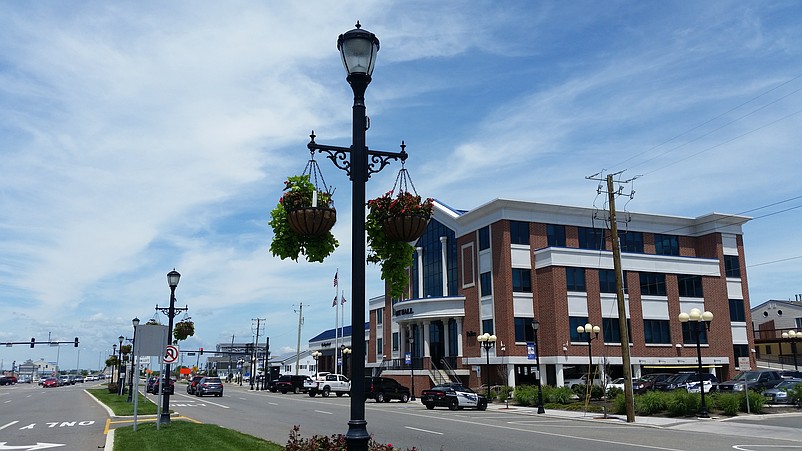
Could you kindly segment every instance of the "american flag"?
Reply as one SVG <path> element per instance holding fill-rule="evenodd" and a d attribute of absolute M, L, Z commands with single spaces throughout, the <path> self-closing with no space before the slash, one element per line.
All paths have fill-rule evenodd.
<path fill-rule="evenodd" d="M 345 304 L 346 300 L 344 296 L 344 295 L 343 293 L 341 300 L 341 304 Z"/>
<path fill-rule="evenodd" d="M 336 287 L 338 286 L 338 270 L 337 270 L 334 277 L 333 282 L 333 286 Z"/>
<path fill-rule="evenodd" d="M 333 302 L 332 306 L 335 307 L 337 306 L 337 296 L 335 296 L 333 300 Z"/>

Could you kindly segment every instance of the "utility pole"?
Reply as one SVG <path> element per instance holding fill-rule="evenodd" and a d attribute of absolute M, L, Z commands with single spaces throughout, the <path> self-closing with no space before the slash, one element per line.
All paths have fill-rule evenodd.
<path fill-rule="evenodd" d="M 295 375 L 299 374 L 300 347 L 301 339 L 301 332 L 303 320 L 302 308 L 303 304 L 301 303 L 299 306 L 299 312 L 298 310 L 299 315 L 298 330 L 297 341 L 296 354 Z"/>
<path fill-rule="evenodd" d="M 234 340 L 235 336 L 236 335 L 232 334 L 231 348 L 229 350 L 229 357 L 228 370 L 227 379 L 232 380 L 233 380 L 231 375 L 232 373 L 232 355 L 234 350 L 233 345 L 234 347 Z"/>
<path fill-rule="evenodd" d="M 266 320 L 262 318 L 251 319 L 256 322 L 256 331 L 255 346 L 254 355 L 252 359 L 251 381 L 251 385 L 250 389 L 253 390 L 254 388 L 254 380 L 256 377 L 256 369 L 258 366 L 258 348 L 260 329 L 261 322 Z M 259 391 L 260 389 L 260 385 L 257 380 L 256 385 L 256 390 Z"/>
<path fill-rule="evenodd" d="M 631 371 L 631 361 L 625 303 L 623 285 L 623 276 L 620 247 L 616 217 L 615 198 L 620 194 L 620 190 L 615 190 L 613 184 L 613 174 L 607 174 L 606 183 L 609 206 L 609 213 L 611 233 L 611 239 L 616 286 L 618 318 L 624 382 L 624 388 L 627 422 L 635 422 L 634 401 Z M 603 181 L 595 175 L 587 178 L 594 180 Z M 635 179 L 631 179 L 622 183 L 627 183 Z"/>

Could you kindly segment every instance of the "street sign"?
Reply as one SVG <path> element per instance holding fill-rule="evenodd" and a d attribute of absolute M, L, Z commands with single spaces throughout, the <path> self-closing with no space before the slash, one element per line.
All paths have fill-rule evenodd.
<path fill-rule="evenodd" d="M 534 342 L 527 342 L 527 359 L 531 360 L 535 360 L 536 358 L 535 347 Z"/>
<path fill-rule="evenodd" d="M 178 359 L 180 353 L 178 347 L 173 345 L 168 345 L 165 350 L 163 359 L 163 363 L 169 364 L 171 363 L 175 363 Z"/>
<path fill-rule="evenodd" d="M 746 357 L 738 357 L 738 368 L 740 371 L 744 371 L 751 370 L 750 358 L 748 356 Z"/>

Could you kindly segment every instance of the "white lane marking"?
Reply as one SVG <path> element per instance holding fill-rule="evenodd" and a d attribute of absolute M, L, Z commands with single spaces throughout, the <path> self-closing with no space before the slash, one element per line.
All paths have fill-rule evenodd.
<path fill-rule="evenodd" d="M 247 400 L 247 398 L 238 398 L 241 400 Z"/>
<path fill-rule="evenodd" d="M 270 405 L 278 406 L 280 404 L 272 402 L 268 402 L 269 406 Z"/>
<path fill-rule="evenodd" d="M 406 426 L 405 428 L 408 429 L 422 432 L 431 433 L 429 434 L 443 435 L 443 433 L 441 432 L 432 431 L 418 428 Z"/>
<path fill-rule="evenodd" d="M 800 446 L 776 445 L 733 445 L 732 448 L 737 450 L 744 451 L 756 451 L 757 449 L 768 448 L 790 448 L 795 449 L 797 448 L 802 449 L 802 445 Z"/>
<path fill-rule="evenodd" d="M 334 414 L 331 412 L 324 411 L 318 410 L 314 410 L 314 412 L 325 414 L 332 415 Z"/>
<path fill-rule="evenodd" d="M 13 425 L 19 422 L 16 420 L 2 426 L 0 426 L 0 430 L 5 429 L 5 428 Z"/>

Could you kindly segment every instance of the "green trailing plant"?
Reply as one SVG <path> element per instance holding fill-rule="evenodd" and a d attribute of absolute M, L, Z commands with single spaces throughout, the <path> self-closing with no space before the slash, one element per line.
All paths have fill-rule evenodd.
<path fill-rule="evenodd" d="M 386 235 L 382 227 L 385 220 L 389 218 L 404 215 L 419 216 L 429 218 L 432 212 L 432 199 L 428 198 L 424 200 L 418 195 L 403 191 L 393 198 L 393 190 L 379 197 L 371 200 L 367 204 L 369 212 L 367 216 L 365 227 L 370 251 L 366 259 L 370 263 L 380 263 L 382 277 L 389 285 L 391 298 L 401 298 L 409 283 L 409 275 L 406 269 L 412 265 L 414 248 L 410 244 L 389 239 Z"/>
<path fill-rule="evenodd" d="M 274 235 L 270 248 L 272 255 L 285 259 L 291 259 L 297 261 L 300 255 L 304 255 L 308 262 L 321 262 L 327 257 L 338 247 L 339 243 L 330 231 L 318 236 L 302 236 L 293 231 L 289 225 L 288 212 L 299 208 L 312 207 L 314 192 L 317 191 L 317 205 L 321 208 L 332 208 L 332 197 L 331 193 L 317 189 L 311 181 L 308 174 L 298 176 L 290 176 L 285 183 L 284 193 L 276 206 L 271 212 L 271 218 L 268 224 L 273 228 Z"/>
<path fill-rule="evenodd" d="M 175 324 L 173 332 L 173 335 L 176 341 L 184 340 L 190 336 L 194 336 L 194 322 L 187 320 L 183 320 Z"/>

